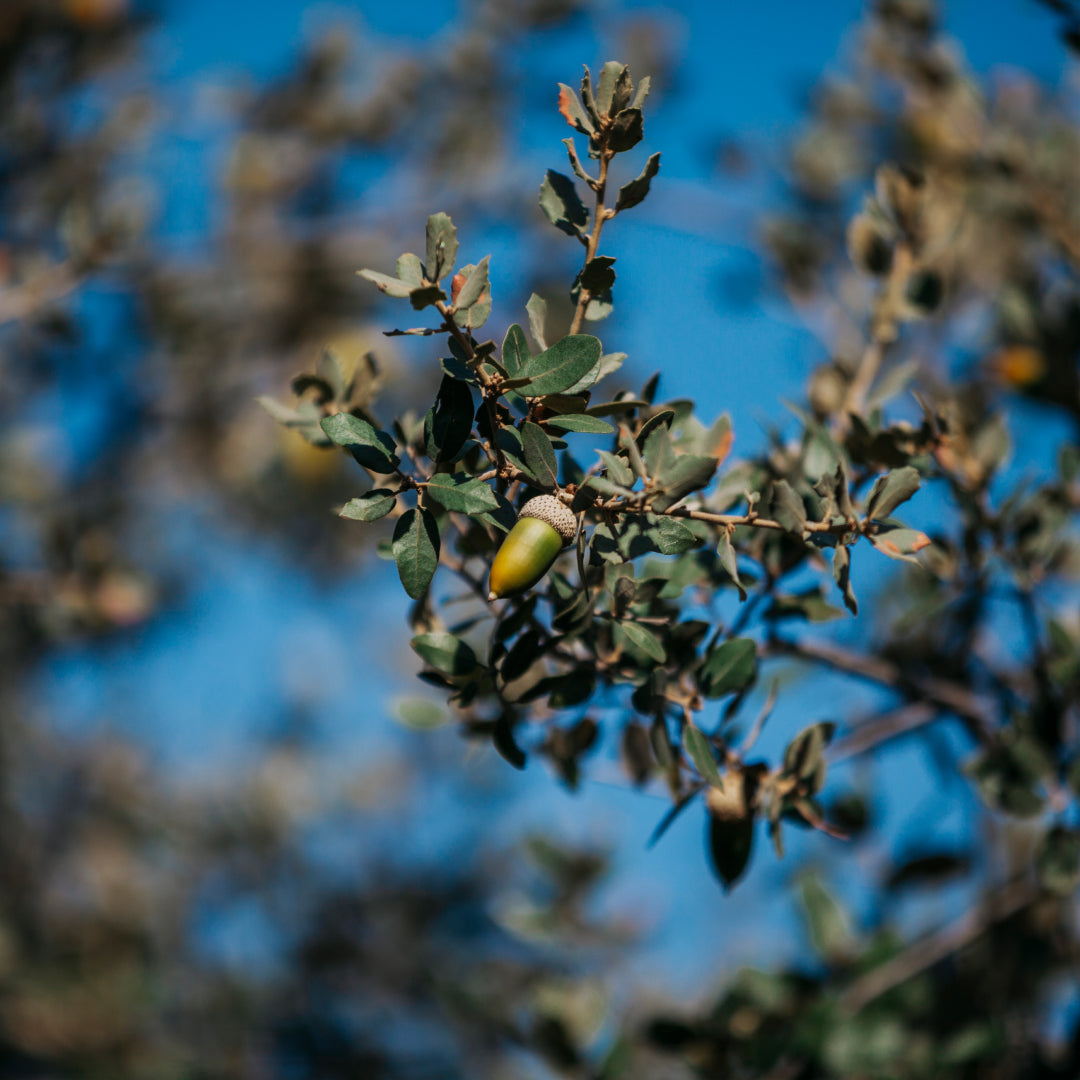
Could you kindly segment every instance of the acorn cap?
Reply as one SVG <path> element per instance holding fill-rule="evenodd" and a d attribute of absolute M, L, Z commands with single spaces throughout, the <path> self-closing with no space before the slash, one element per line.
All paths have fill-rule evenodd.
<path fill-rule="evenodd" d="M 552 526 L 561 536 L 565 545 L 573 541 L 576 531 L 576 517 L 557 497 L 549 495 L 535 496 L 526 502 L 518 515 L 518 519 L 532 517 L 543 521 Z"/>

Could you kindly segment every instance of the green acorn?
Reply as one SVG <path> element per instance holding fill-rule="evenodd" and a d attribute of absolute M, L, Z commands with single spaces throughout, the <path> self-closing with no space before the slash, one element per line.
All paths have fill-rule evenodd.
<path fill-rule="evenodd" d="M 547 572 L 564 546 L 573 540 L 576 529 L 575 515 L 554 496 L 542 495 L 528 500 L 520 511 L 517 522 L 504 541 L 496 555 L 491 568 L 489 601 L 526 591 L 538 582 Z"/>

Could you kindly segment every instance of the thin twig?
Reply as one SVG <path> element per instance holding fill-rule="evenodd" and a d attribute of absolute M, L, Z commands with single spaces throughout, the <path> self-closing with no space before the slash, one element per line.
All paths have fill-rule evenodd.
<path fill-rule="evenodd" d="M 595 186 L 596 197 L 593 227 L 588 240 L 584 265 L 587 266 L 596 256 L 603 226 L 607 218 L 607 211 L 604 204 L 607 178 L 610 161 L 615 153 L 605 148 L 601 151 L 599 171 Z M 584 286 L 580 289 L 577 305 L 569 331 L 571 335 L 579 333 L 588 304 L 592 298 L 592 294 Z"/>

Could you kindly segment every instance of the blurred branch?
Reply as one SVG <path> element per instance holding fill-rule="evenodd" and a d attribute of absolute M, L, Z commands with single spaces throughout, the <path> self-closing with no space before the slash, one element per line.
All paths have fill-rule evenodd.
<path fill-rule="evenodd" d="M 892 688 L 914 699 L 932 703 L 957 715 L 977 741 L 984 745 L 993 741 L 994 724 L 977 695 L 963 685 L 931 676 L 923 677 L 907 673 L 898 665 L 881 657 L 862 655 L 828 644 L 815 642 L 794 642 L 777 639 L 771 642 L 766 652 L 804 659 Z"/>
<path fill-rule="evenodd" d="M 0 325 L 29 317 L 42 307 L 55 302 L 76 288 L 85 277 L 85 267 L 82 261 L 67 260 L 37 274 L 25 282 L 0 293 Z"/>
<path fill-rule="evenodd" d="M 1039 888 L 1027 878 L 1012 882 L 986 897 L 983 906 L 971 910 L 950 924 L 915 942 L 895 957 L 861 977 L 841 995 L 839 1003 L 842 1011 L 853 1014 L 889 991 L 920 974 L 947 957 L 972 943 L 994 925 L 1005 920 L 1031 903 L 1041 894 Z"/>
<path fill-rule="evenodd" d="M 851 734 L 835 743 L 829 756 L 830 764 L 833 765 L 864 753 L 883 743 L 909 733 L 939 718 L 942 714 L 940 709 L 926 703 L 919 703 L 901 707 L 861 723 L 855 723 Z"/>

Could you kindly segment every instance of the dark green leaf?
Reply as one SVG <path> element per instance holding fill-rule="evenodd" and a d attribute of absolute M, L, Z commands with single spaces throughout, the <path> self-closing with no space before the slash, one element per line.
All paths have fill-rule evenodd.
<path fill-rule="evenodd" d="M 833 552 L 833 570 L 834 578 L 843 596 L 845 605 L 853 615 L 858 615 L 858 604 L 850 580 L 850 550 L 844 546 L 838 546 Z"/>
<path fill-rule="evenodd" d="M 399 576 L 407 594 L 413 599 L 418 599 L 424 595 L 433 577 L 438 564 L 440 544 L 437 524 L 432 514 L 425 509 L 410 509 L 398 519 L 394 530 L 392 550 Z"/>
<path fill-rule="evenodd" d="M 708 485 L 718 466 L 716 457 L 692 455 L 687 454 L 677 457 L 671 465 L 656 479 L 663 492 L 652 499 L 652 507 L 656 512 L 661 513 L 672 507 L 687 495 Z"/>
<path fill-rule="evenodd" d="M 522 446 L 526 464 L 535 477 L 543 486 L 554 487 L 557 483 L 557 460 L 549 438 L 540 426 L 531 422 L 524 422 L 521 427 Z"/>
<path fill-rule="evenodd" d="M 624 457 L 605 451 L 597 451 L 598 455 L 605 464 L 609 479 L 621 487 L 629 489 L 634 484 L 634 474 Z"/>
<path fill-rule="evenodd" d="M 471 673 L 477 666 L 477 658 L 471 647 L 464 641 L 449 633 L 440 631 L 421 634 L 413 637 L 410 643 L 414 651 L 428 664 L 447 675 L 454 676 L 463 676 Z"/>
<path fill-rule="evenodd" d="M 504 713 L 496 722 L 492 729 L 492 744 L 501 757 L 515 768 L 521 770 L 525 768 L 527 757 L 515 740 L 513 728 L 508 717 Z"/>
<path fill-rule="evenodd" d="M 612 268 L 616 258 L 601 256 L 597 256 L 589 261 L 579 274 L 578 281 L 582 287 L 595 294 L 609 290 L 616 280 L 616 274 Z"/>
<path fill-rule="evenodd" d="M 626 353 L 611 353 L 600 356 L 595 365 L 591 368 L 575 383 L 567 389 L 566 393 L 571 395 L 581 394 L 590 389 L 604 378 L 620 368 L 626 357 Z M 591 415 L 593 410 L 588 410 Z"/>
<path fill-rule="evenodd" d="M 697 546 L 700 542 L 697 536 L 688 528 L 676 519 L 669 517 L 660 517 L 650 524 L 648 533 L 655 542 L 661 553 L 667 555 L 675 555 Z"/>
<path fill-rule="evenodd" d="M 888 518 L 896 508 L 912 497 L 920 489 L 920 478 L 918 470 L 910 465 L 891 471 L 877 479 L 869 495 L 866 506 L 866 516 L 871 519 L 881 519 Z"/>
<path fill-rule="evenodd" d="M 496 511 L 499 507 L 496 495 L 488 484 L 484 481 L 461 474 L 450 475 L 444 474 L 435 474 L 428 483 L 425 490 L 428 495 L 448 510 L 468 514 L 481 514 Z"/>
<path fill-rule="evenodd" d="M 721 532 L 718 549 L 718 554 L 721 565 L 731 578 L 738 590 L 742 601 L 746 601 L 747 593 L 739 578 L 736 554 L 729 533 L 726 529 Z"/>
<path fill-rule="evenodd" d="M 712 698 L 744 690 L 755 680 L 757 669 L 757 655 L 755 641 L 747 638 L 735 638 L 721 644 L 709 652 L 699 674 L 699 681 L 705 696 Z"/>
<path fill-rule="evenodd" d="M 529 384 L 521 389 L 525 395 L 537 397 L 557 393 L 564 393 L 596 365 L 600 357 L 602 347 L 595 336 L 578 334 L 563 338 L 548 349 L 528 359 L 519 371 L 517 376 L 529 379 Z"/>
<path fill-rule="evenodd" d="M 570 178 L 553 170 L 547 170 L 540 192 L 539 200 L 541 208 L 551 223 L 568 235 L 578 236 L 587 228 L 589 214 L 577 193 L 574 183 Z"/>
<path fill-rule="evenodd" d="M 622 186 L 619 191 L 615 207 L 616 211 L 621 211 L 629 209 L 639 204 L 649 193 L 652 178 L 659 172 L 661 153 L 654 153 L 649 157 L 641 174 L 635 179 Z"/>
<path fill-rule="evenodd" d="M 712 745 L 706 735 L 688 720 L 683 730 L 683 743 L 688 755 L 702 777 L 711 785 L 720 788 L 724 787 Z"/>
<path fill-rule="evenodd" d="M 431 285 L 412 289 L 409 296 L 412 307 L 417 311 L 441 301 L 445 301 L 447 297 L 444 291 L 436 285 Z"/>
<path fill-rule="evenodd" d="M 643 119 L 641 110 L 637 108 L 627 108 L 618 114 L 612 126 L 609 137 L 609 148 L 617 153 L 628 151 L 640 142 L 643 136 Z"/>
<path fill-rule="evenodd" d="M 474 410 L 474 403 L 468 384 L 449 375 L 444 375 L 434 404 L 425 417 L 424 430 L 425 452 L 432 461 L 439 463 L 452 462 L 456 460 L 469 437 L 472 430 Z"/>
<path fill-rule="evenodd" d="M 342 412 L 323 418 L 321 425 L 323 431 L 330 440 L 337 445 L 347 448 L 359 464 L 378 473 L 391 473 L 398 467 L 400 460 L 395 452 L 396 446 L 391 436 L 374 428 L 370 423 L 351 414 Z"/>
<path fill-rule="evenodd" d="M 820 722 L 805 729 L 796 736 L 787 747 L 784 758 L 784 772 L 803 781 L 823 779 L 821 768 L 825 748 L 831 740 L 836 726 L 831 722 Z M 809 794 L 817 794 L 814 788 Z"/>
<path fill-rule="evenodd" d="M 584 414 L 563 414 L 548 418 L 545 422 L 546 426 L 567 431 L 600 434 L 612 434 L 615 429 L 612 425 L 603 420 Z"/>
<path fill-rule="evenodd" d="M 339 516 L 349 519 L 365 521 L 372 521 L 383 517 L 392 511 L 396 503 L 396 494 L 388 489 L 375 489 L 350 500 L 341 510 Z"/>
<path fill-rule="evenodd" d="M 458 250 L 457 232 L 450 218 L 444 213 L 439 212 L 428 217 L 426 229 L 426 273 L 429 280 L 436 283 L 452 271 Z"/>
<path fill-rule="evenodd" d="M 658 663 L 665 663 L 667 656 L 666 651 L 660 638 L 648 628 L 636 622 L 619 622 L 614 624 L 616 638 L 622 637 L 636 650 L 642 653 Z"/>
<path fill-rule="evenodd" d="M 540 633 L 534 630 L 530 630 L 520 636 L 507 653 L 500 667 L 500 675 L 505 682 L 511 682 L 521 677 L 543 654 Z"/>
<path fill-rule="evenodd" d="M 520 325 L 514 323 L 508 330 L 503 343 L 501 355 L 503 366 L 511 377 L 518 376 L 522 368 L 531 357 L 524 331 Z"/>

